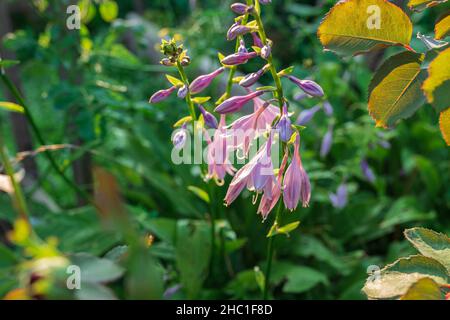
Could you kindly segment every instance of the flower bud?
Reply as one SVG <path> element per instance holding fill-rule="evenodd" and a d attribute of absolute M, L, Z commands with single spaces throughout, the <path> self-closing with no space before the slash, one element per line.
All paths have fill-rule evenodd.
<path fill-rule="evenodd" d="M 183 148 L 186 142 L 187 138 L 187 134 L 186 123 L 182 126 L 182 128 L 177 131 L 174 135 L 172 139 L 172 142 L 175 148 L 175 149 L 179 150 Z"/>
<path fill-rule="evenodd" d="M 249 87 L 256 83 L 259 79 L 264 73 L 265 72 L 264 68 L 256 72 L 247 75 L 238 83 L 243 87 Z"/>
<path fill-rule="evenodd" d="M 180 99 L 184 99 L 186 96 L 188 92 L 188 87 L 185 85 L 181 87 L 178 91 L 177 95 Z"/>
<path fill-rule="evenodd" d="M 268 59 L 271 54 L 271 47 L 269 45 L 265 45 L 261 50 L 261 57 L 264 59 Z"/>
<path fill-rule="evenodd" d="M 246 47 L 245 42 L 242 38 L 240 41 L 240 45 L 238 49 L 238 53 L 248 53 L 248 51 Z"/>
<path fill-rule="evenodd" d="M 283 112 L 281 117 L 276 127 L 279 131 L 280 139 L 284 142 L 288 142 L 292 135 L 292 133 L 291 121 L 288 114 L 287 106 L 285 103 L 283 106 Z"/>
<path fill-rule="evenodd" d="M 251 34 L 253 39 L 254 46 L 261 48 L 264 46 L 264 45 L 256 32 L 252 32 Z"/>
<path fill-rule="evenodd" d="M 236 112 L 240 110 L 246 103 L 255 98 L 265 93 L 264 91 L 256 91 L 244 96 L 235 96 L 228 99 L 221 103 L 215 110 L 215 112 L 222 114 L 224 114 Z"/>
<path fill-rule="evenodd" d="M 327 101 L 325 101 L 323 105 L 324 110 L 325 114 L 329 117 L 333 115 L 333 108 L 331 104 Z"/>
<path fill-rule="evenodd" d="M 299 88 L 309 95 L 315 97 L 322 97 L 324 94 L 323 89 L 316 82 L 309 80 L 301 80 L 293 76 L 288 76 L 288 79 L 298 86 Z"/>
<path fill-rule="evenodd" d="M 161 60 L 160 63 L 161 65 L 168 66 L 173 66 L 174 64 L 169 58 L 165 58 Z"/>
<path fill-rule="evenodd" d="M 317 105 L 313 107 L 312 108 L 301 111 L 296 121 L 297 124 L 303 126 L 307 124 L 314 116 L 320 109 L 320 107 L 321 106 Z"/>
<path fill-rule="evenodd" d="M 271 0 L 260 0 L 258 1 L 262 4 L 268 4 L 272 2 Z"/>
<path fill-rule="evenodd" d="M 331 149 L 333 136 L 333 129 L 331 125 L 328 130 L 324 136 L 322 142 L 321 146 L 320 153 L 321 158 L 325 158 L 329 153 Z"/>
<path fill-rule="evenodd" d="M 157 103 L 164 100 L 170 96 L 172 92 L 176 90 L 176 87 L 174 86 L 170 88 L 165 90 L 161 90 L 152 95 L 149 101 L 149 103 Z"/>
<path fill-rule="evenodd" d="M 182 66 L 188 66 L 191 62 L 191 60 L 189 56 L 186 56 L 182 58 L 181 63 Z"/>
<path fill-rule="evenodd" d="M 215 78 L 222 73 L 225 69 L 223 66 L 215 71 L 209 74 L 200 76 L 191 82 L 190 87 L 189 86 L 191 94 L 195 94 L 199 93 L 208 87 L 214 79 Z"/>
<path fill-rule="evenodd" d="M 231 6 L 231 10 L 237 14 L 242 15 L 246 14 L 249 7 L 246 5 L 242 3 L 233 3 Z"/>
<path fill-rule="evenodd" d="M 248 53 L 238 53 L 232 54 L 224 58 L 221 62 L 222 64 L 229 65 L 237 65 L 246 63 L 248 60 L 257 56 L 257 53 L 255 52 L 250 52 Z"/>
<path fill-rule="evenodd" d="M 216 129 L 218 128 L 218 122 L 216 118 L 210 112 L 206 111 L 204 107 L 202 105 L 198 105 L 199 108 L 202 114 L 206 125 L 211 128 Z"/>
<path fill-rule="evenodd" d="M 238 36 L 243 35 L 252 31 L 252 29 L 251 28 L 244 25 L 242 25 L 239 23 L 234 23 L 230 28 L 227 33 L 227 40 L 233 40 Z"/>

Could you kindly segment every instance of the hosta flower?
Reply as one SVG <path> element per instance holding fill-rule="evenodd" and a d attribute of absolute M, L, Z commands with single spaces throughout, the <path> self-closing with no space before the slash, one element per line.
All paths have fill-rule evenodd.
<path fill-rule="evenodd" d="M 224 200 L 226 205 L 228 205 L 232 203 L 246 186 L 250 191 L 254 191 L 258 193 L 264 191 L 264 193 L 271 197 L 272 191 L 272 184 L 275 179 L 273 171 L 273 165 L 271 157 L 272 139 L 272 134 L 270 134 L 268 140 L 253 158 L 245 165 L 237 171 L 230 185 Z"/>
<path fill-rule="evenodd" d="M 336 208 L 340 209 L 344 208 L 347 204 L 348 198 L 348 189 L 346 183 L 341 183 L 343 184 L 340 184 L 335 194 L 330 192 L 329 197 L 329 198 L 333 207 Z"/>
<path fill-rule="evenodd" d="M 271 54 L 271 49 L 270 45 L 265 45 L 261 50 L 261 57 L 264 59 L 268 59 Z"/>
<path fill-rule="evenodd" d="M 222 114 L 232 113 L 240 110 L 246 103 L 255 98 L 265 93 L 263 92 L 265 91 L 256 91 L 243 96 L 235 96 L 228 99 L 221 103 L 215 110 L 215 112 Z"/>
<path fill-rule="evenodd" d="M 149 100 L 150 103 L 157 103 L 166 99 L 178 88 L 175 86 L 174 86 L 170 88 L 169 89 L 157 91 L 155 94 L 153 94 Z"/>
<path fill-rule="evenodd" d="M 249 87 L 256 83 L 265 72 L 265 71 L 264 67 L 256 72 L 246 75 L 238 84 L 244 87 Z"/>
<path fill-rule="evenodd" d="M 299 88 L 309 95 L 315 97 L 322 97 L 324 94 L 323 89 L 316 82 L 309 80 L 302 80 L 297 78 L 293 76 L 288 76 L 288 79 L 298 86 Z"/>
<path fill-rule="evenodd" d="M 183 148 L 186 142 L 188 133 L 186 128 L 186 124 L 187 123 L 183 124 L 182 128 L 180 129 L 173 135 L 172 142 L 175 148 L 175 149 L 179 150 Z"/>
<path fill-rule="evenodd" d="M 313 107 L 312 108 L 301 111 L 296 121 L 296 124 L 304 126 L 305 125 L 309 122 L 320 109 L 320 107 L 321 106 L 317 105 Z"/>
<path fill-rule="evenodd" d="M 237 65 L 246 63 L 249 59 L 255 58 L 258 54 L 255 52 L 238 52 L 228 56 L 223 59 L 222 59 L 221 63 L 225 65 Z"/>
<path fill-rule="evenodd" d="M 333 130 L 332 126 L 330 126 L 327 131 L 322 140 L 320 152 L 321 159 L 327 156 L 331 149 L 333 136 Z"/>
<path fill-rule="evenodd" d="M 284 176 L 283 187 L 283 200 L 286 208 L 292 211 L 295 210 L 300 200 L 302 201 L 302 206 L 306 208 L 309 204 L 311 193 L 311 188 L 309 178 L 307 174 L 302 165 L 299 150 L 300 141 L 299 139 L 299 135 L 297 135 L 295 143 L 294 152 L 291 163 L 287 169 Z"/>
<path fill-rule="evenodd" d="M 327 101 L 325 101 L 323 105 L 324 111 L 327 116 L 329 116 L 329 117 L 333 115 L 333 108 L 331 104 Z"/>
<path fill-rule="evenodd" d="M 184 99 L 186 96 L 188 92 L 188 87 L 185 85 L 181 87 L 178 91 L 177 95 L 180 99 Z"/>
<path fill-rule="evenodd" d="M 284 104 L 282 110 L 283 112 L 277 125 L 277 129 L 279 130 L 280 139 L 285 142 L 287 142 L 290 138 L 293 132 L 292 130 L 292 126 L 290 118 L 288 113 L 287 106 L 288 105 Z"/>
<path fill-rule="evenodd" d="M 261 48 L 264 46 L 264 45 L 256 32 L 252 32 L 251 35 L 253 39 L 254 46 Z"/>
<path fill-rule="evenodd" d="M 207 179 L 213 178 L 219 180 L 223 180 L 226 174 L 234 175 L 234 173 L 236 170 L 231 164 L 229 160 L 229 154 L 232 150 L 229 148 L 228 143 L 226 136 L 225 115 L 221 115 L 220 122 L 218 125 L 218 129 L 215 131 L 212 142 L 207 136 L 208 145 L 207 150 L 208 172 Z"/>
<path fill-rule="evenodd" d="M 245 41 L 242 38 L 240 41 L 240 46 L 238 47 L 238 51 L 236 52 L 241 53 L 248 53 L 248 51 L 246 47 Z"/>
<path fill-rule="evenodd" d="M 208 87 L 214 79 L 215 78 L 222 73 L 225 69 L 226 68 L 222 67 L 209 74 L 203 75 L 198 77 L 194 80 L 192 82 L 190 85 L 189 89 L 191 93 L 191 94 L 195 94 L 199 93 Z"/>
<path fill-rule="evenodd" d="M 360 164 L 362 172 L 365 177 L 368 181 L 372 183 L 374 182 L 376 178 L 374 173 L 370 167 L 367 161 L 367 159 L 363 159 Z"/>
<path fill-rule="evenodd" d="M 268 4 L 272 2 L 271 0 L 260 0 L 258 1 L 262 4 Z"/>
<path fill-rule="evenodd" d="M 249 27 L 245 25 L 243 25 L 238 22 L 231 26 L 227 33 L 227 40 L 232 40 L 236 39 L 237 36 L 243 35 L 252 31 L 252 28 Z"/>
<path fill-rule="evenodd" d="M 218 128 L 218 124 L 217 120 L 214 115 L 207 111 L 205 109 L 202 105 L 197 106 L 199 107 L 200 111 L 202 114 L 206 125 L 211 128 L 216 129 Z"/>
<path fill-rule="evenodd" d="M 242 15 L 246 14 L 249 8 L 250 7 L 245 4 L 241 3 L 233 3 L 230 7 L 232 11 L 236 13 L 237 14 Z"/>

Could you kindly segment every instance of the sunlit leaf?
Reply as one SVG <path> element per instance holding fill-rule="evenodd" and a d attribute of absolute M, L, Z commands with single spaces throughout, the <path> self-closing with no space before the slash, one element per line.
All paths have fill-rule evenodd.
<path fill-rule="evenodd" d="M 421 69 L 421 65 L 424 59 L 423 55 L 410 52 L 402 52 L 386 60 L 380 68 L 376 72 L 369 87 L 369 94 L 368 109 L 370 114 L 375 121 L 377 127 L 392 127 L 398 120 L 410 117 L 426 101 L 421 89 L 422 83 L 426 75 L 426 71 Z"/>
<path fill-rule="evenodd" d="M 0 59 L 0 68 L 7 68 L 11 67 L 20 63 L 19 61 L 15 60 L 4 60 Z"/>
<path fill-rule="evenodd" d="M 188 186 L 188 190 L 195 194 L 198 197 L 207 203 L 210 203 L 210 198 L 207 192 L 200 188 L 193 186 Z"/>
<path fill-rule="evenodd" d="M 168 75 L 166 75 L 167 80 L 174 86 L 179 87 L 180 87 L 184 86 L 184 82 L 181 80 L 175 77 Z"/>
<path fill-rule="evenodd" d="M 192 102 L 196 104 L 202 104 L 207 102 L 212 98 L 210 97 L 194 97 L 196 98 L 192 98 Z"/>
<path fill-rule="evenodd" d="M 439 111 L 445 110 L 446 108 L 450 107 L 450 48 L 448 48 L 438 54 L 438 56 L 430 63 L 428 70 L 429 75 L 423 84 L 423 89 L 426 95 L 428 101 Z"/>
<path fill-rule="evenodd" d="M 381 48 L 394 45 L 402 45 L 408 47 L 412 36 L 412 24 L 408 16 L 398 7 L 390 2 L 383 0 L 344 0 L 337 3 L 328 13 L 322 22 L 318 30 L 318 36 L 322 44 L 326 50 L 330 50 L 343 55 L 353 55 L 369 51 L 377 48 Z"/>
<path fill-rule="evenodd" d="M 289 231 L 290 232 L 294 230 L 300 225 L 300 221 L 295 221 L 297 222 L 290 223 L 281 227 L 275 226 L 277 225 L 272 226 L 272 227 L 267 235 L 267 237 L 271 237 L 276 235 L 278 234 L 282 234 L 289 235 Z"/>
<path fill-rule="evenodd" d="M 444 139 L 449 147 L 450 145 L 450 108 L 446 109 L 448 110 L 443 111 L 440 113 L 439 122 L 440 129 Z"/>
<path fill-rule="evenodd" d="M 192 117 L 191 116 L 187 116 L 185 117 L 184 117 L 178 120 L 173 126 L 173 127 L 177 128 L 175 127 L 180 127 L 186 123 L 190 122 L 192 121 Z"/>
<path fill-rule="evenodd" d="M 444 234 L 438 233 L 432 230 L 417 227 L 405 230 L 404 233 L 407 240 L 411 242 L 418 251 L 423 255 L 434 259 L 438 261 L 445 266 L 450 273 L 450 238 Z"/>
<path fill-rule="evenodd" d="M 404 300 L 442 300 L 443 296 L 440 289 L 439 285 L 435 281 L 430 278 L 423 278 L 411 285 L 411 286 L 408 290 L 405 295 L 404 295 L 399 299 Z"/>
<path fill-rule="evenodd" d="M 107 22 L 111 22 L 115 20 L 117 18 L 119 9 L 117 4 L 115 1 L 111 0 L 106 0 L 101 3 L 99 8 L 100 14 L 103 20 Z"/>
<path fill-rule="evenodd" d="M 447 36 L 450 35 L 450 11 L 440 17 L 436 23 L 435 28 L 435 38 L 438 39 L 442 39 Z"/>
<path fill-rule="evenodd" d="M 20 113 L 24 113 L 24 111 L 23 107 L 17 104 L 9 102 L 1 101 L 0 102 L 0 108 L 6 109 L 6 110 Z"/>

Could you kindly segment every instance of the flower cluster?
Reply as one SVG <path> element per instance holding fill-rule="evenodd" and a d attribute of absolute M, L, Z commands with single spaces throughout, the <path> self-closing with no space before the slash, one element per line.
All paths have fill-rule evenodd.
<path fill-rule="evenodd" d="M 254 202 L 261 196 L 257 212 L 265 219 L 277 203 L 283 203 L 286 208 L 291 211 L 295 210 L 300 203 L 304 208 L 309 205 L 311 194 L 311 187 L 308 175 L 303 166 L 300 151 L 300 131 L 302 127 L 291 121 L 293 113 L 283 91 L 282 80 L 290 81 L 301 89 L 306 97 L 323 97 L 324 93 L 321 87 L 310 79 L 300 79 L 292 75 L 292 67 L 280 71 L 276 70 L 272 55 L 274 43 L 267 37 L 261 18 L 261 5 L 270 4 L 271 0 L 247 0 L 246 3 L 235 3 L 231 5 L 231 10 L 238 15 L 226 34 L 227 40 L 236 40 L 236 51 L 226 56 L 219 54 L 221 67 L 211 73 L 200 76 L 189 83 L 184 68 L 190 61 L 187 52 L 173 41 L 162 41 L 161 52 L 166 56 L 160 63 L 167 66 L 176 66 L 181 79 L 168 77 L 172 87 L 156 92 L 150 99 L 150 103 L 156 103 L 169 97 L 174 91 L 178 90 L 178 97 L 186 100 L 191 115 L 176 122 L 182 129 L 172 138 L 176 149 L 182 148 L 187 136 L 187 123 L 193 122 L 192 131 L 202 130 L 207 142 L 207 156 L 208 168 L 205 172 L 205 178 L 223 182 L 226 175 L 233 176 L 224 200 L 225 205 L 230 205 L 245 188 L 255 193 Z M 219 122 L 207 105 L 211 97 L 196 97 L 202 92 L 219 76 L 227 70 L 230 74 L 227 90 L 214 105 L 214 112 L 220 116 Z M 263 65 L 257 70 L 242 77 L 233 77 L 237 67 L 253 59 L 260 59 Z M 226 118 L 238 114 L 248 103 L 253 103 L 253 111 L 236 119 L 227 126 Z M 234 152 L 249 161 L 238 170 L 232 164 L 230 157 Z M 274 85 L 252 89 L 266 73 L 271 75 Z M 250 155 L 250 147 L 256 143 L 257 138 L 266 138 L 254 155 Z M 243 88 L 245 94 L 232 96 L 231 89 L 234 83 Z M 302 114 L 302 124 L 308 122 L 317 110 L 311 110 L 309 114 Z M 282 158 L 279 167 L 275 168 L 273 157 Z M 276 145 L 281 147 L 281 155 L 274 151 Z M 321 152 L 326 153 L 329 148 L 326 144 Z M 331 126 L 326 139 L 331 140 Z M 331 105 L 323 107 L 329 114 Z M 213 129 L 213 134 L 209 134 L 205 127 Z M 253 43 L 250 48 L 246 43 L 249 39 Z M 200 126 L 194 125 L 194 121 L 200 122 Z M 276 139 L 282 144 L 275 144 Z"/>

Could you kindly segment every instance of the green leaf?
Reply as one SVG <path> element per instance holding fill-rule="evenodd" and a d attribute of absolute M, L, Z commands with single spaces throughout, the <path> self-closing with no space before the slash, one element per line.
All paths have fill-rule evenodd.
<path fill-rule="evenodd" d="M 113 262 L 111 260 L 99 258 L 89 254 L 84 253 L 80 253 L 72 256 L 70 261 L 75 265 L 79 266 L 81 270 L 81 280 L 84 284 L 84 282 L 98 283 L 103 283 L 113 281 L 121 277 L 124 273 L 124 269 Z"/>
<path fill-rule="evenodd" d="M 282 70 L 279 73 L 278 71 L 278 76 L 282 77 L 290 74 L 293 72 L 295 67 L 293 66 L 291 66 L 287 68 Z"/>
<path fill-rule="evenodd" d="M 265 276 L 264 274 L 258 266 L 255 266 L 254 269 L 255 276 L 256 282 L 258 285 L 258 286 L 262 293 L 263 292 L 265 287 Z"/>
<path fill-rule="evenodd" d="M 276 91 L 277 89 L 276 87 L 272 86 L 262 86 L 264 87 L 260 87 L 256 88 L 256 91 Z"/>
<path fill-rule="evenodd" d="M 267 235 L 267 237 L 271 237 L 276 235 L 278 234 L 282 234 L 289 235 L 289 231 L 290 232 L 294 230 L 300 225 L 300 221 L 295 221 L 297 222 L 290 223 L 282 227 L 278 227 L 274 224 Z"/>
<path fill-rule="evenodd" d="M 179 220 L 177 224 L 177 235 L 175 249 L 176 259 L 176 263 L 180 276 L 181 283 L 189 299 L 194 299 L 198 297 L 204 281 L 207 276 L 211 251 L 211 233 L 210 225 L 203 221 Z"/>
<path fill-rule="evenodd" d="M 406 293 L 412 284 L 423 278 L 428 277 L 432 279 L 441 285 L 448 283 L 448 276 L 446 268 L 442 264 L 435 260 L 424 256 L 417 255 L 405 258 L 401 258 L 380 270 L 379 274 L 369 277 L 363 289 L 364 293 L 370 298 L 375 299 L 387 299 L 398 298 Z"/>
<path fill-rule="evenodd" d="M 325 274 L 308 267 L 296 265 L 291 263 L 281 262 L 278 263 L 274 264 L 273 273 L 273 281 L 276 283 L 281 281 L 285 279 L 287 280 L 283 287 L 283 292 L 288 293 L 302 293 L 307 291 L 311 289 L 320 284 L 328 285 L 328 280 Z"/>
<path fill-rule="evenodd" d="M 119 8 L 116 2 L 112 0 L 104 0 L 100 5 L 99 11 L 102 18 L 105 22 L 111 22 L 115 20 L 117 18 L 118 14 Z"/>
<path fill-rule="evenodd" d="M 80 289 L 75 291 L 75 297 L 79 300 L 118 300 L 111 289 L 103 285 L 96 283 L 82 283 Z"/>
<path fill-rule="evenodd" d="M 0 102 L 0 108 L 6 109 L 6 110 L 14 112 L 23 113 L 24 113 L 24 108 L 21 106 L 17 104 L 9 102 L 1 101 Z"/>
<path fill-rule="evenodd" d="M 188 188 L 187 189 L 193 193 L 198 197 L 207 203 L 210 203 L 210 199 L 208 193 L 202 189 L 195 186 L 188 186 Z"/>
<path fill-rule="evenodd" d="M 331 9 L 323 20 L 318 30 L 318 36 L 322 44 L 326 50 L 330 50 L 343 55 L 354 55 L 375 49 L 395 45 L 402 45 L 408 48 L 412 34 L 412 24 L 408 16 L 398 7 L 392 3 L 384 0 L 345 0 L 339 2 Z"/>
<path fill-rule="evenodd" d="M 426 71 L 421 69 L 421 65 L 425 55 L 408 52 L 401 52 L 385 61 L 375 74 L 369 86 L 369 98 L 368 105 L 369 113 L 376 122 L 376 127 L 392 127 L 399 120 L 412 116 L 420 106 L 422 106 L 425 100 L 421 87 L 426 75 Z"/>
<path fill-rule="evenodd" d="M 415 227 L 417 228 L 406 229 L 404 232 L 406 239 L 411 242 L 418 251 L 423 255 L 427 257 L 432 258 L 438 261 L 447 268 L 447 269 L 450 274 L 450 238 L 443 234 L 425 228 Z"/>
<path fill-rule="evenodd" d="M 7 68 L 11 67 L 20 63 L 20 61 L 14 60 L 2 60 L 0 57 L 0 68 Z"/>
<path fill-rule="evenodd" d="M 430 278 L 422 278 L 411 286 L 406 293 L 406 294 L 401 297 L 401 300 L 442 300 L 443 296 L 439 286 L 435 281 Z"/>
<path fill-rule="evenodd" d="M 444 110 L 450 107 L 450 48 L 448 48 L 438 54 L 438 56 L 430 63 L 428 70 L 429 75 L 423 84 L 423 89 L 426 95 L 428 102 L 432 104 L 439 112 Z"/>

